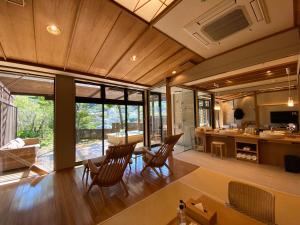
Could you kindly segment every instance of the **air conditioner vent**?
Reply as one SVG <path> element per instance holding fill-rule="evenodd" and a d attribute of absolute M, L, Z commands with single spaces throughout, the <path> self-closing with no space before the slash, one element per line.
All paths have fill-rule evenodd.
<path fill-rule="evenodd" d="M 207 35 L 208 37 L 214 41 L 219 41 L 237 32 L 246 28 L 250 25 L 249 21 L 248 21 L 244 11 L 242 8 L 238 8 L 223 16 L 204 26 L 202 28 L 203 33 Z"/>

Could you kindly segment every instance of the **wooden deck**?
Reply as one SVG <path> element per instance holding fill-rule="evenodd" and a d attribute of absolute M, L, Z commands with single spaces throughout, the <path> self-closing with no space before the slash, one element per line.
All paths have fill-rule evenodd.
<path fill-rule="evenodd" d="M 164 167 L 162 171 L 165 176 L 163 180 L 159 178 L 151 171 L 147 170 L 142 177 L 140 174 L 142 163 L 140 157 L 136 167 L 133 163 L 131 173 L 128 168 L 123 178 L 129 189 L 129 196 L 125 197 L 121 187 L 118 185 L 104 189 L 106 199 L 106 203 L 102 202 L 98 188 L 95 186 L 89 194 L 85 194 L 82 184 L 81 178 L 82 174 L 82 167 L 62 171 L 50 174 L 39 179 L 29 179 L 16 183 L 0 186 L 0 225 L 26 225 L 45 224 L 50 225 L 54 224 L 65 225 L 77 224 L 84 225 L 91 225 L 96 224 L 114 215 L 174 181 L 198 168 L 188 163 L 174 159 L 170 160 L 169 165 L 174 170 L 174 175 L 169 176 L 167 169 Z"/>

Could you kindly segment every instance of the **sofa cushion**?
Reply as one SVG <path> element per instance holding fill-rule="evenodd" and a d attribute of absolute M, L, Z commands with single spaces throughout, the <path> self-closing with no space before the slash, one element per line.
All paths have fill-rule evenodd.
<path fill-rule="evenodd" d="M 18 148 L 19 144 L 16 140 L 11 140 L 6 147 L 9 149 L 13 149 Z"/>
<path fill-rule="evenodd" d="M 25 141 L 24 143 L 23 139 L 19 138 L 14 139 L 19 143 L 18 148 L 20 148 L 24 146 L 25 146 Z"/>

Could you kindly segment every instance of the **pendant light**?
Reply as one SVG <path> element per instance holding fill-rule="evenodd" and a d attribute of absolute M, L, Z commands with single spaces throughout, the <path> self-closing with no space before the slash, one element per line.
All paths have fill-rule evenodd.
<path fill-rule="evenodd" d="M 287 102 L 288 107 L 294 107 L 294 103 L 293 99 L 291 95 L 291 89 L 290 78 L 289 74 L 290 76 L 290 69 L 288 68 L 286 68 L 286 72 L 288 76 L 289 87 L 289 91 L 288 104 Z"/>
<path fill-rule="evenodd" d="M 214 110 L 219 111 L 220 111 L 220 105 L 219 104 L 215 104 L 214 109 Z"/>

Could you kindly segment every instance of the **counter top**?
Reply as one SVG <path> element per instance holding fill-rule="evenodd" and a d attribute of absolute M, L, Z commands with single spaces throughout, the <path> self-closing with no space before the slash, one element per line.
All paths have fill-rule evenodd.
<path fill-rule="evenodd" d="M 208 135 L 215 136 L 219 136 L 239 138 L 256 139 L 264 141 L 274 142 L 278 143 L 295 144 L 300 144 L 300 137 L 287 137 L 275 139 L 276 138 L 265 138 L 258 135 L 244 134 L 242 134 L 234 132 L 228 132 L 224 131 L 220 133 L 221 132 L 211 131 L 206 131 L 205 134 Z"/>

